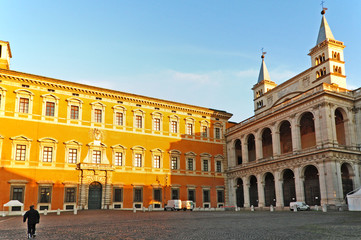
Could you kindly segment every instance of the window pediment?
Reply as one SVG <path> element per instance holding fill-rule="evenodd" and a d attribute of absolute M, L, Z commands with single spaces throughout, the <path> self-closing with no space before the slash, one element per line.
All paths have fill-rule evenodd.
<path fill-rule="evenodd" d="M 44 137 L 46 138 L 42 138 L 38 140 L 38 142 L 49 143 L 58 143 L 58 141 L 56 139 L 52 138 Z"/>
<path fill-rule="evenodd" d="M 18 136 L 9 138 L 12 140 L 21 141 L 31 141 L 33 140 L 25 136 L 21 135 Z"/>

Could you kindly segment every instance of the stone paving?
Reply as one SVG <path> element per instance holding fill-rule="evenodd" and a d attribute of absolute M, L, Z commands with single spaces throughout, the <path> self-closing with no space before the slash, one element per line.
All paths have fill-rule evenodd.
<path fill-rule="evenodd" d="M 252 212 L 248 211 L 232 212 L 228 211 L 222 212 L 145 212 L 139 212 L 108 210 L 90 210 L 86 211 L 78 211 L 78 215 L 74 215 L 70 212 L 63 213 L 59 216 L 53 213 L 45 216 L 41 215 L 40 223 L 37 227 L 37 240 L 47 239 L 123 239 L 127 240 L 134 239 L 235 239 L 334 239 L 361 239 L 361 212 L 318 212 L 314 211 L 302 212 L 289 212 L 285 211 L 275 212 L 258 211 Z M 26 239 L 26 224 L 22 222 L 22 216 L 0 217 L 0 239 Z"/>

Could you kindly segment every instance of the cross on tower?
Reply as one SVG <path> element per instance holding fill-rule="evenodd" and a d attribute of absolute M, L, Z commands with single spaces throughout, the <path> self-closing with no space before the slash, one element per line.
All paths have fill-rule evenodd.
<path fill-rule="evenodd" d="M 264 52 L 264 48 L 261 48 L 262 56 L 263 59 L 264 57 L 264 55 L 268 52 Z"/>
<path fill-rule="evenodd" d="M 328 8 L 325 8 L 324 5 L 325 1 L 321 0 L 321 4 L 320 4 L 322 7 L 323 12 L 324 11 L 328 10 Z"/>

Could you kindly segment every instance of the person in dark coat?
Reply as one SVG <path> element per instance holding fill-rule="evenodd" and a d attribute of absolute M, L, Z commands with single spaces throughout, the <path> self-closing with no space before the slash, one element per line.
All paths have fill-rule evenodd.
<path fill-rule="evenodd" d="M 25 221 L 28 220 L 28 238 L 36 237 L 35 236 L 36 224 L 39 223 L 40 217 L 39 213 L 38 211 L 34 209 L 34 205 L 31 205 L 30 208 L 25 214 L 23 218 L 23 222 L 27 222 Z"/>

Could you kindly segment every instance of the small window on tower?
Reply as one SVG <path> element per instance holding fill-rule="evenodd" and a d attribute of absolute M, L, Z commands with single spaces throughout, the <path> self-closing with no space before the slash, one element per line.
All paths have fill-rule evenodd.
<path fill-rule="evenodd" d="M 0 45 L 0 59 L 2 56 L 2 45 Z"/>

